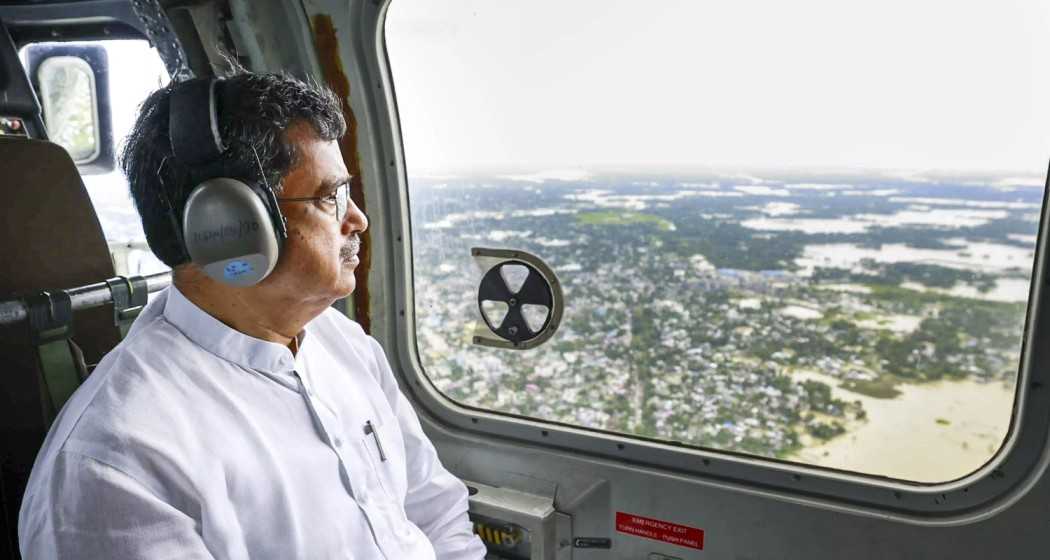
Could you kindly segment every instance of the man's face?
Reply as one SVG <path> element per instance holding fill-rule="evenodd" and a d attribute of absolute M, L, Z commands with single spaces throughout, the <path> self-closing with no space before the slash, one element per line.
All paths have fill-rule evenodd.
<path fill-rule="evenodd" d="M 368 227 L 367 219 L 351 200 L 344 215 L 338 217 L 335 205 L 323 199 L 348 182 L 350 178 L 336 141 L 320 140 L 309 125 L 295 125 L 287 131 L 287 140 L 295 145 L 299 158 L 298 165 L 284 177 L 280 198 L 323 197 L 319 201 L 281 202 L 280 207 L 288 222 L 288 234 L 275 269 L 258 287 L 273 294 L 279 300 L 327 300 L 326 305 L 351 293 L 356 285 L 354 270 L 359 263 L 357 252 L 360 242 L 358 235 Z"/>

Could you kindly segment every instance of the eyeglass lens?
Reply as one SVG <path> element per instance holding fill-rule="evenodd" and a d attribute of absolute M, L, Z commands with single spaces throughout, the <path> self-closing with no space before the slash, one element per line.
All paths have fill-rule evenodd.
<path fill-rule="evenodd" d="M 345 217 L 348 210 L 350 199 L 350 184 L 348 183 L 342 185 L 337 189 L 335 194 L 336 208 L 336 217 L 341 220 Z"/>

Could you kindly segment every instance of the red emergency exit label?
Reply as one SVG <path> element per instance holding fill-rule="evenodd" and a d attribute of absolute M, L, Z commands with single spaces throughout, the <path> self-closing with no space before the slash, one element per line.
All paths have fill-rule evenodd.
<path fill-rule="evenodd" d="M 618 532 L 651 539 L 690 548 L 703 550 L 704 531 L 700 529 L 658 520 L 625 513 L 616 512 L 616 527 Z"/>

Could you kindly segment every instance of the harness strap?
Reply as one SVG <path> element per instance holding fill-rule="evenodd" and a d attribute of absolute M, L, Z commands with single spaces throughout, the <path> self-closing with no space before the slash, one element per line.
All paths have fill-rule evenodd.
<path fill-rule="evenodd" d="M 41 369 L 42 382 L 47 403 L 44 413 L 47 420 L 52 421 L 86 375 L 86 368 L 81 357 L 78 364 L 77 356 L 79 352 L 75 350 L 70 339 L 73 335 L 72 312 L 71 300 L 68 293 L 62 290 L 51 292 L 45 291 L 26 299 L 27 312 L 32 343 L 36 346 Z"/>

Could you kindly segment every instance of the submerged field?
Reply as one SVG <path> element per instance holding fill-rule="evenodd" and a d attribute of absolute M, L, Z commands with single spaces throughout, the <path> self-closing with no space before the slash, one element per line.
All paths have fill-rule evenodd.
<path fill-rule="evenodd" d="M 842 389 L 834 378 L 808 372 L 799 375 L 829 384 L 835 397 L 847 401 L 860 400 L 867 414 L 867 421 L 854 426 L 842 435 L 826 441 L 811 439 L 799 450 L 786 458 L 837 469 L 885 474 L 892 473 L 894 477 L 920 482 L 940 482 L 962 477 L 976 470 L 993 457 L 1006 437 L 1011 417 L 1014 392 L 1013 383 L 978 381 L 970 379 L 899 385 L 900 393 L 893 398 L 876 398 Z"/>

